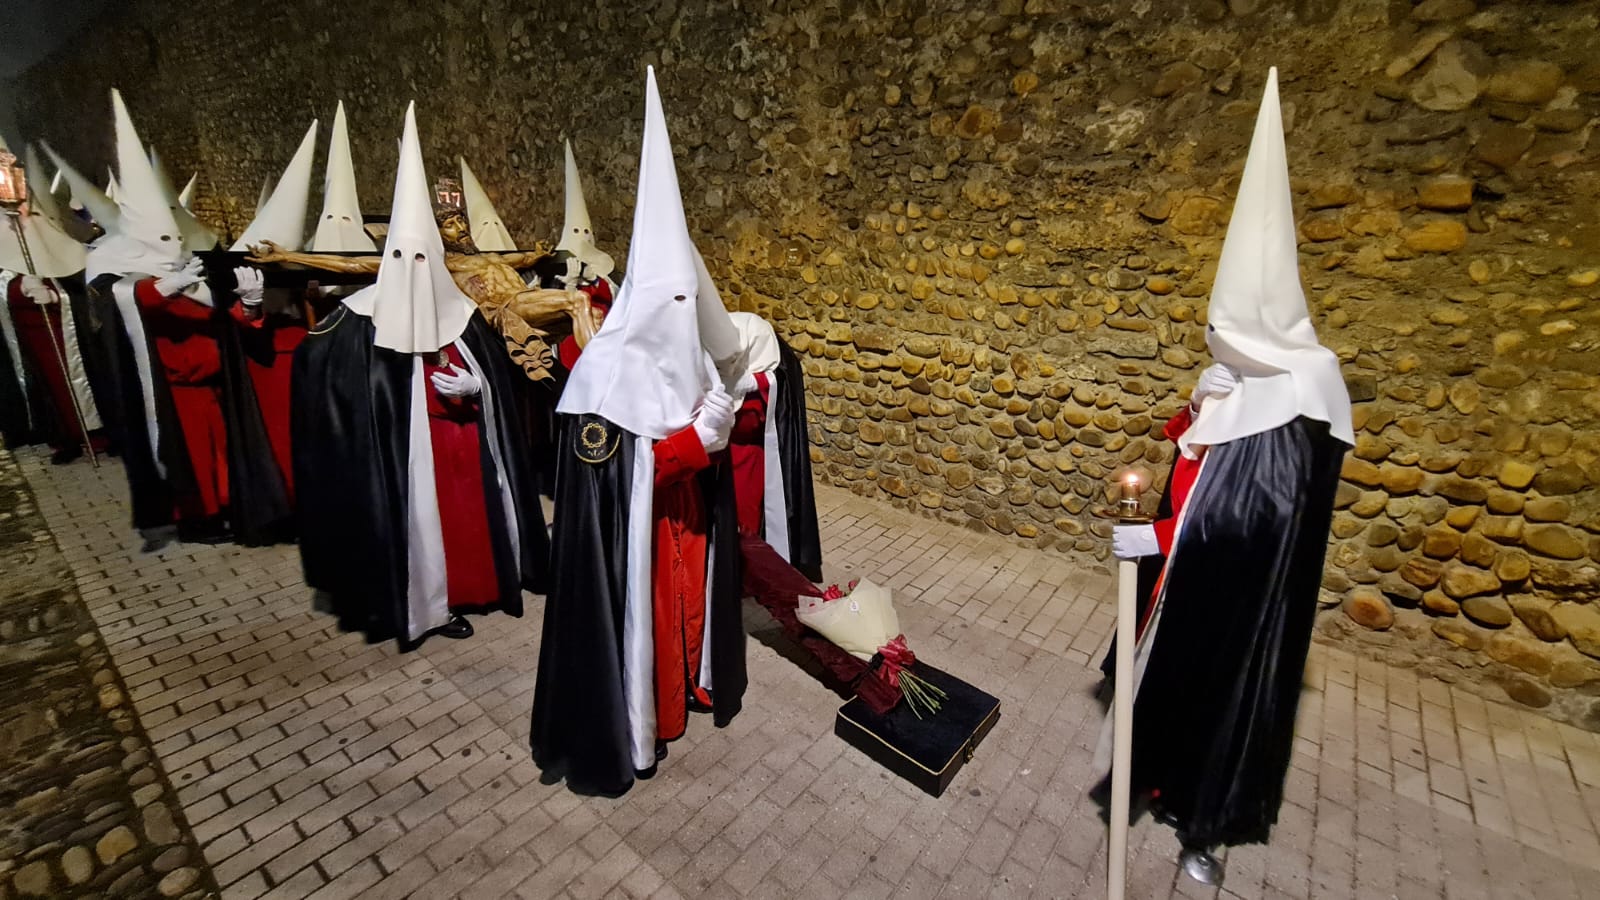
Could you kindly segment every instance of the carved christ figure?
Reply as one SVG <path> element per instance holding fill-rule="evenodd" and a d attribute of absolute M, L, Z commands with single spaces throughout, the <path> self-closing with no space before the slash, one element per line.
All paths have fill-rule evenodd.
<path fill-rule="evenodd" d="M 578 290 L 530 289 L 516 270 L 529 267 L 550 254 L 541 243 L 533 250 L 508 253 L 481 253 L 473 242 L 466 219 L 457 210 L 447 209 L 438 212 L 438 226 L 446 250 L 445 263 L 456 285 L 475 302 L 488 321 L 504 338 L 510 355 L 532 381 L 550 379 L 555 361 L 553 348 L 563 337 L 551 328 L 566 320 L 580 349 L 596 333 L 601 313 L 593 308 L 587 294 Z M 348 256 L 286 251 L 268 240 L 252 247 L 249 262 L 292 264 L 333 272 L 377 274 L 382 256 Z"/>

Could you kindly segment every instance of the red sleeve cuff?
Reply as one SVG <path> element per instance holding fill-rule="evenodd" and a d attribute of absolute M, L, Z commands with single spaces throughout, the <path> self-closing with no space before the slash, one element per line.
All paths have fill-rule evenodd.
<path fill-rule="evenodd" d="M 685 428 L 663 440 L 656 442 L 654 448 L 656 469 L 654 483 L 659 487 L 685 478 L 709 466 L 711 461 L 696 431 L 691 426 Z"/>
<path fill-rule="evenodd" d="M 1166 423 L 1163 432 L 1164 437 L 1168 440 L 1176 442 L 1188 429 L 1192 423 L 1193 414 L 1191 406 L 1185 405 L 1183 409 Z"/>

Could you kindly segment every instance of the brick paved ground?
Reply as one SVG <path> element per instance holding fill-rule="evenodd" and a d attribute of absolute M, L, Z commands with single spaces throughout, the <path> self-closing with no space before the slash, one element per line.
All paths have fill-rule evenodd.
<path fill-rule="evenodd" d="M 1093 664 L 1111 628 L 1110 579 L 1057 558 L 907 515 L 828 487 L 817 494 L 832 573 L 873 576 L 896 588 L 903 624 L 918 653 L 1002 697 L 1005 716 L 945 797 L 937 801 L 890 777 L 830 733 L 837 699 L 784 658 L 769 622 L 751 611 L 750 684 L 744 713 L 725 731 L 697 716 L 656 777 L 620 800 L 583 799 L 542 784 L 525 748 L 540 618 L 483 620 L 473 641 L 434 641 L 410 656 L 362 643 L 311 612 L 293 548 L 177 546 L 145 556 L 127 526 L 119 471 L 50 467 L 33 453 L 23 463 L 226 897 L 831 897 L 1102 896 L 1104 832 L 1085 793 L 1098 721 Z M 1272 846 L 1234 850 L 1221 894 L 1177 878 L 1171 833 L 1145 823 L 1135 830 L 1131 897 L 1600 898 L 1600 737 L 1321 646 L 1314 651 L 1288 800 Z"/>

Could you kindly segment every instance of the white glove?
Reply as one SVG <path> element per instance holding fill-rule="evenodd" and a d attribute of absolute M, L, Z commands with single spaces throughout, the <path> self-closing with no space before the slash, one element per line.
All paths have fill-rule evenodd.
<path fill-rule="evenodd" d="M 1153 525 L 1113 526 L 1113 554 L 1120 559 L 1137 559 L 1142 557 L 1159 555 L 1160 551 L 1158 539 Z"/>
<path fill-rule="evenodd" d="M 1208 397 L 1224 397 L 1231 393 L 1238 384 L 1238 374 L 1230 367 L 1221 363 L 1214 363 L 1202 372 L 1192 393 L 1190 404 L 1193 410 L 1198 411 L 1203 400 Z"/>
<path fill-rule="evenodd" d="M 154 284 L 155 290 L 163 296 L 173 296 L 204 280 L 203 263 L 198 257 L 194 257 L 182 268 L 170 274 L 157 279 Z"/>
<path fill-rule="evenodd" d="M 453 364 L 449 366 L 450 374 L 443 372 L 435 372 L 430 377 L 433 386 L 443 397 L 460 398 L 478 395 L 482 388 L 480 380 L 472 373 L 459 368 Z"/>
<path fill-rule="evenodd" d="M 248 307 L 257 307 L 263 302 L 264 294 L 264 276 L 259 270 L 248 267 L 238 267 L 233 270 L 237 283 L 235 290 L 241 301 Z"/>
<path fill-rule="evenodd" d="M 719 386 L 704 396 L 692 424 L 697 435 L 708 453 L 718 451 L 727 447 L 735 412 L 734 400 Z"/>
<path fill-rule="evenodd" d="M 57 298 L 43 278 L 32 275 L 23 275 L 19 289 L 24 296 L 32 300 L 38 305 L 52 305 L 57 302 Z"/>
<path fill-rule="evenodd" d="M 583 279 L 582 275 L 584 266 L 581 260 L 570 256 L 566 261 L 566 272 L 558 279 L 565 288 L 576 288 L 581 286 Z"/>
<path fill-rule="evenodd" d="M 746 372 L 735 385 L 731 393 L 731 396 L 741 401 L 749 394 L 758 390 L 759 385 L 755 374 Z"/>

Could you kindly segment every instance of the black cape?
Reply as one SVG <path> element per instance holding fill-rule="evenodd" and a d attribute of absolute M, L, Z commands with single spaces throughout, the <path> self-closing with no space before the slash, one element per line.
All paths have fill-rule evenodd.
<path fill-rule="evenodd" d="M 1294 723 L 1322 575 L 1335 493 L 1346 445 L 1330 435 L 1328 425 L 1302 417 L 1275 429 L 1212 447 L 1187 506 L 1163 587 L 1162 610 L 1134 707 L 1132 784 L 1135 795 L 1159 790 L 1157 803 L 1189 846 L 1208 847 L 1266 841 L 1277 816 L 1291 755 Z"/>
<path fill-rule="evenodd" d="M 100 385 L 90 379 L 97 406 L 121 451 L 124 472 L 128 481 L 134 528 L 144 531 L 174 524 L 177 503 L 198 493 L 181 432 L 181 428 L 153 341 L 146 332 L 144 338 L 151 366 L 153 391 L 160 446 L 151 446 L 139 370 L 125 323 L 113 292 L 121 276 L 106 273 L 91 282 L 90 306 L 98 326 L 96 346 L 107 371 Z M 157 459 L 165 467 L 165 476 L 157 466 Z"/>
<path fill-rule="evenodd" d="M 235 298 L 236 281 L 231 271 L 221 271 L 207 280 L 213 296 L 219 299 L 214 315 L 219 319 L 218 340 L 222 364 L 223 409 L 226 434 L 229 480 L 229 520 L 236 541 L 250 546 L 286 541 L 292 533 L 293 514 L 286 485 L 272 450 L 249 369 L 239 327 L 226 310 L 235 299 L 222 302 L 221 298 Z"/>
<path fill-rule="evenodd" d="M 776 389 L 780 392 L 776 424 L 788 522 L 789 563 L 813 582 L 822 582 L 822 559 L 810 453 L 810 440 L 808 431 L 804 373 L 801 363 L 788 345 L 780 340 L 778 344 L 780 359 Z"/>
<path fill-rule="evenodd" d="M 343 629 L 364 632 L 370 642 L 396 637 L 406 649 L 407 568 L 409 429 L 414 356 L 374 346 L 374 323 L 341 304 L 311 331 L 295 353 L 291 381 L 291 435 L 301 556 L 307 584 L 327 595 Z M 518 437 L 522 434 L 509 361 L 501 338 L 475 313 L 461 338 L 478 362 L 496 402 L 498 429 L 480 428 L 482 460 L 490 529 L 500 587 L 498 608 L 516 616 L 523 613 L 522 590 L 543 591 L 548 564 L 549 540 L 534 481 Z M 495 477 L 491 440 L 504 463 L 518 525 L 521 566 L 517 567 Z"/>
<path fill-rule="evenodd" d="M 636 772 L 631 759 L 629 722 L 623 682 L 623 627 L 626 605 L 631 482 L 635 451 L 647 452 L 634 435 L 599 416 L 561 414 L 559 428 L 551 589 L 546 602 L 531 723 L 531 753 L 548 784 L 564 779 L 573 792 L 616 797 L 630 789 L 636 777 L 649 777 L 654 771 Z M 741 606 L 741 559 L 731 465 L 714 459 L 712 466 L 697 475 L 710 522 L 710 646 L 714 683 L 712 693 L 714 724 L 725 727 L 740 710 L 747 680 Z M 580 440 L 586 426 L 599 425 L 609 437 L 600 447 L 587 446 Z"/>

